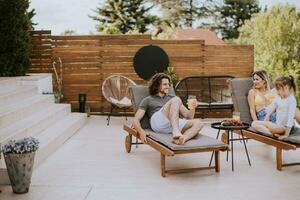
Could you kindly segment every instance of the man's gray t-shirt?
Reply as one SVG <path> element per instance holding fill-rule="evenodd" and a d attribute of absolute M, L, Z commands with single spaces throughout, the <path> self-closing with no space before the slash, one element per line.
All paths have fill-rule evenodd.
<path fill-rule="evenodd" d="M 147 116 L 148 114 L 149 119 L 151 119 L 152 115 L 156 112 L 160 110 L 167 102 L 175 96 L 171 94 L 167 94 L 163 97 L 161 97 L 157 95 L 151 95 L 144 98 L 141 102 L 139 106 L 139 109 L 146 111 Z"/>

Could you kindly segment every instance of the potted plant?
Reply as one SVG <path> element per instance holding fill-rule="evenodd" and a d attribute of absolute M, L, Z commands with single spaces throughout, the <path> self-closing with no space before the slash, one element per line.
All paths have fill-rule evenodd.
<path fill-rule="evenodd" d="M 60 103 L 63 98 L 63 96 L 62 92 L 58 90 L 59 91 L 54 92 L 55 102 L 56 103 Z"/>
<path fill-rule="evenodd" d="M 168 68 L 163 72 L 166 74 L 171 78 L 172 84 L 175 88 L 176 85 L 179 80 L 174 70 L 174 68 L 169 66 L 170 67 L 166 67 Z"/>
<path fill-rule="evenodd" d="M 63 70 L 62 62 L 60 57 L 58 57 L 56 62 L 56 58 L 52 63 L 52 67 L 54 72 L 57 86 L 57 90 L 54 92 L 55 102 L 56 103 L 60 103 L 63 98 L 62 88 L 63 80 L 63 73 L 62 68 Z"/>
<path fill-rule="evenodd" d="M 28 137 L 30 138 L 25 138 L 17 140 L 11 140 L 6 144 L 5 144 L 3 148 L 3 152 L 7 169 L 13 192 L 18 194 L 27 193 L 30 185 L 34 162 L 35 153 L 39 146 L 39 141 L 32 137 Z"/>

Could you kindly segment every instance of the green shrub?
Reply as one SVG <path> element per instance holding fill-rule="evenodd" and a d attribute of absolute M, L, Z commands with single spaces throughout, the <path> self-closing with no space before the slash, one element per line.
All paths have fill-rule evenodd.
<path fill-rule="evenodd" d="M 175 87 L 177 83 L 179 80 L 174 70 L 174 68 L 169 66 L 164 72 L 166 74 L 170 77 L 173 85 Z"/>
<path fill-rule="evenodd" d="M 293 75 L 298 84 L 298 101 L 300 104 L 300 29 L 300 12 L 293 6 L 287 4 L 285 5 L 280 5 L 274 6 L 266 12 L 257 14 L 245 23 L 240 29 L 240 35 L 238 39 L 232 42 L 240 44 L 249 44 L 254 45 L 254 56 L 255 70 L 263 69 L 267 71 L 273 81 L 278 77 L 284 75 Z"/>

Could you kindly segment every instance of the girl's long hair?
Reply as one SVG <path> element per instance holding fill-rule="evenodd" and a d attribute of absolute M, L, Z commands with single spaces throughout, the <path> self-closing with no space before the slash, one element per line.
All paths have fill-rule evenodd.
<path fill-rule="evenodd" d="M 294 95 L 296 95 L 297 89 L 295 81 L 293 76 L 289 75 L 290 76 L 283 76 L 276 79 L 275 84 L 276 89 L 279 89 L 285 87 L 283 86 L 287 86 L 291 89 L 293 89 Z"/>

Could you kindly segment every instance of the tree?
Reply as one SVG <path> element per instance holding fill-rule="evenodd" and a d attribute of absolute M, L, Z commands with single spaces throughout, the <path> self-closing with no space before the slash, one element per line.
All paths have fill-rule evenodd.
<path fill-rule="evenodd" d="M 245 44 L 254 45 L 254 57 L 255 69 L 264 69 L 269 73 L 272 80 L 279 76 L 290 74 L 294 76 L 300 87 L 300 12 L 293 6 L 287 4 L 285 5 L 280 5 L 272 7 L 271 9 L 264 13 L 257 14 L 250 20 L 246 21 L 244 25 L 240 29 L 240 36 L 235 42 L 239 44 Z M 298 88 L 298 100 L 300 100 L 299 87 Z"/>
<path fill-rule="evenodd" d="M 102 8 L 98 7 L 95 11 L 97 14 L 97 16 L 90 16 L 91 18 L 99 23 L 96 27 L 98 31 L 110 34 L 118 34 L 122 33 L 124 34 L 128 32 L 133 30 L 137 30 L 141 33 L 145 33 L 148 29 L 148 25 L 154 24 L 157 18 L 149 13 L 153 6 L 146 7 L 145 0 L 107 0 Z"/>
<path fill-rule="evenodd" d="M 197 21 L 201 18 L 207 17 L 209 13 L 210 8 L 212 4 L 212 0 L 153 0 L 154 3 L 158 4 L 163 14 L 163 15 L 162 19 L 169 24 L 173 24 L 177 27 L 193 27 Z"/>
<path fill-rule="evenodd" d="M 61 35 L 67 36 L 76 35 L 76 31 L 71 29 L 66 29 L 65 31 L 60 34 Z"/>
<path fill-rule="evenodd" d="M 222 34 L 223 39 L 231 39 L 236 38 L 240 35 L 239 34 L 238 28 L 242 26 L 243 25 L 245 20 L 247 20 L 251 18 L 252 14 L 260 12 L 260 8 L 257 0 L 224 0 L 224 2 L 221 6 L 216 5 L 215 8 L 215 17 L 216 25 L 215 29 Z"/>
<path fill-rule="evenodd" d="M 168 25 L 163 23 L 159 26 L 158 27 L 156 31 L 152 33 L 152 39 L 165 40 L 172 40 L 177 39 L 178 29 L 174 24 Z"/>
<path fill-rule="evenodd" d="M 0 0 L 0 60 L 0 76 L 8 76 L 25 75 L 31 66 L 30 56 L 31 52 L 31 36 L 29 31 L 32 30 L 32 24 L 31 20 L 34 15 L 34 10 L 28 12 L 29 4 L 29 0 Z"/>

